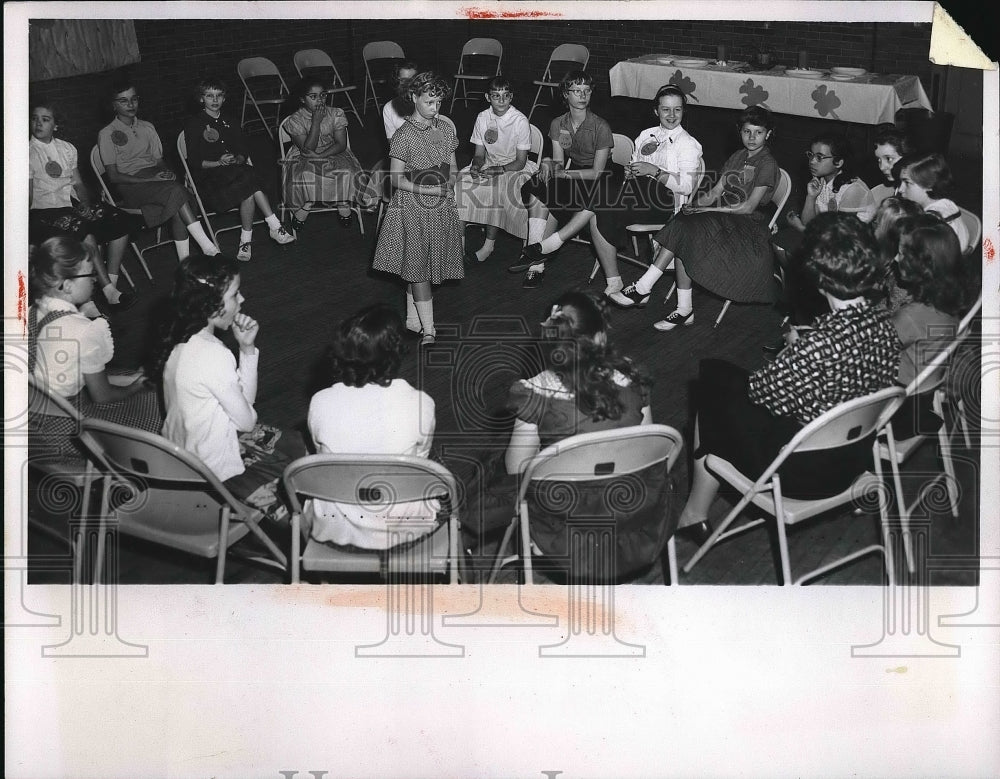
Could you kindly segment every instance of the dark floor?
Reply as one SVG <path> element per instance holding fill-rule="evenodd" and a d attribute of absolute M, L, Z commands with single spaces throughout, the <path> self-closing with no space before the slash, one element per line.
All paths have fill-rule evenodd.
<path fill-rule="evenodd" d="M 519 278 L 504 271 L 520 249 L 517 240 L 502 234 L 489 261 L 467 269 L 466 279 L 434 290 L 439 346 L 423 354 L 414 348 L 403 363 L 402 376 L 433 396 L 437 407 L 436 447 L 460 478 L 470 471 L 465 457 L 470 451 L 505 446 L 507 433 L 502 423 L 492 424 L 510 383 L 526 372 L 521 350 L 509 347 L 526 339 L 512 334 L 535 332 L 551 300 L 567 288 L 604 289 L 602 276 L 587 284 L 593 258 L 589 246 L 569 243 L 552 264 L 541 289 L 523 290 Z M 403 288 L 395 279 L 372 272 L 369 267 L 374 247 L 375 218 L 366 214 L 364 238 L 355 226 L 345 230 L 331 213 L 312 216 L 295 244 L 280 248 L 268 240 L 264 226 L 255 227 L 254 258 L 242 274 L 245 312 L 259 320 L 261 360 L 257 409 L 262 422 L 302 430 L 310 396 L 323 385 L 322 355 L 332 328 L 344 316 L 366 304 L 385 300 L 403 309 Z M 655 421 L 677 427 L 689 443 L 690 389 L 701 358 L 722 358 L 752 370 L 762 363 L 761 346 L 777 337 L 781 313 L 766 306 L 733 305 L 718 329 L 711 328 L 723 302 L 703 291 L 695 291 L 696 325 L 669 333 L 657 333 L 650 325 L 672 309 L 662 302 L 670 283 L 661 283 L 647 309 L 614 314 L 612 336 L 622 351 L 644 366 L 653 378 L 652 404 Z M 955 457 L 962 489 L 961 520 L 929 510 L 921 523 L 928 534 L 932 583 L 974 584 L 978 534 L 978 453 L 958 448 Z M 154 282 L 146 281 L 133 257 L 127 258 L 141 301 L 113 320 L 117 365 L 124 367 L 143 363 L 151 329 L 161 316 L 177 259 L 171 246 L 149 253 Z M 770 584 L 777 581 L 768 532 L 758 528 L 713 550 L 681 583 Z M 845 513 L 790 531 L 793 571 L 814 566 L 878 538 L 875 517 Z M 206 583 L 212 579 L 211 564 L 123 538 L 118 570 L 123 583 Z M 698 107 L 690 110 L 685 124 L 703 143 L 710 164 L 723 160 L 737 144 L 732 112 Z M 351 143 L 364 166 L 372 166 L 385 154 L 380 118 L 370 109 L 364 130 L 351 118 Z M 779 116 L 782 131 L 774 149 L 780 163 L 794 170 L 811 130 L 809 121 Z M 594 109 L 613 117 L 612 127 L 633 137 L 653 119 L 647 105 L 618 98 Z M 880 584 L 883 577 L 880 559 L 872 555 L 821 580 L 833 584 Z M 230 582 L 280 582 L 278 573 L 232 560 L 226 571 Z M 931 442 L 907 466 L 913 490 L 925 474 L 940 470 Z M 42 534 L 31 533 L 31 556 L 63 554 L 63 549 Z M 478 103 L 454 110 L 460 138 L 468 138 Z M 683 455 L 675 468 L 679 505 L 687 494 L 687 462 Z M 47 516 L 33 500 L 30 515 L 63 532 L 66 516 Z M 66 581 L 66 574 L 33 568 L 30 581 Z M 681 566 L 696 546 L 682 538 L 677 545 Z M 221 235 L 222 251 L 235 252 L 236 231 Z M 543 128 L 553 111 L 541 108 L 532 120 Z M 478 249 L 482 231 L 469 228 L 468 246 Z M 727 495 L 715 505 L 720 518 L 731 506 Z M 637 277 L 639 268 L 622 266 L 626 283 Z M 216 226 L 235 223 L 233 214 L 215 218 Z M 979 212 L 977 202 L 958 196 L 957 201 Z M 460 164 L 470 156 L 467 142 L 459 152 Z M 870 130 L 852 125 L 859 137 Z M 968 181 L 971 194 L 982 190 Z M 793 135 L 805 139 L 791 146 Z"/>

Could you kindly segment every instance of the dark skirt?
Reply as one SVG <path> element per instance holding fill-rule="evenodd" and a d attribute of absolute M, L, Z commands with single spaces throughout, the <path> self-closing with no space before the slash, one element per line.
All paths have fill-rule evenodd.
<path fill-rule="evenodd" d="M 109 205 L 101 203 L 93 206 L 91 210 L 91 216 L 85 216 L 72 207 L 48 209 L 30 209 L 29 214 L 29 242 L 37 244 L 57 235 L 68 235 L 81 241 L 89 235 L 93 235 L 96 241 L 102 244 L 138 231 L 142 228 L 141 221 L 135 216 Z"/>
<path fill-rule="evenodd" d="M 262 190 L 264 186 L 253 166 L 243 164 L 213 168 L 200 171 L 195 176 L 199 194 L 208 210 L 224 213 L 238 207 L 245 200 L 256 192 Z"/>
<path fill-rule="evenodd" d="M 522 201 L 527 206 L 532 196 L 543 203 L 557 222 L 562 223 L 566 221 L 579 211 L 586 210 L 599 213 L 616 208 L 617 198 L 624 177 L 623 169 L 618 166 L 614 166 L 595 179 L 558 178 L 552 177 L 544 185 L 536 175 L 529 179 L 521 188 Z"/>
<path fill-rule="evenodd" d="M 774 303 L 777 299 L 773 255 L 767 223 L 769 217 L 760 211 L 745 215 L 720 212 L 700 212 L 691 214 L 678 214 L 655 237 L 656 241 L 682 260 L 686 271 L 697 284 L 723 298 L 740 303 Z"/>
<path fill-rule="evenodd" d="M 624 178 L 613 207 L 600 210 L 597 214 L 597 229 L 607 242 L 614 246 L 620 246 L 628 237 L 626 227 L 631 224 L 665 224 L 674 214 L 674 193 L 650 177 Z"/>
<path fill-rule="evenodd" d="M 188 190 L 177 180 L 152 180 L 140 183 L 117 184 L 124 207 L 141 210 L 146 226 L 153 227 L 162 224 L 174 216 L 186 204 L 190 203 Z"/>
<path fill-rule="evenodd" d="M 749 372 L 723 360 L 707 359 L 701 361 L 698 386 L 698 427 L 700 435 L 700 446 L 693 456 L 700 457 L 713 454 L 729 462 L 748 478 L 756 480 L 764 472 L 783 447 L 802 429 L 803 425 L 793 418 L 776 416 L 764 407 L 752 403 L 748 396 Z M 779 469 L 783 495 L 790 498 L 815 499 L 836 495 L 849 487 L 858 475 L 873 466 L 872 451 L 873 437 L 869 436 L 842 447 L 791 455 Z"/>

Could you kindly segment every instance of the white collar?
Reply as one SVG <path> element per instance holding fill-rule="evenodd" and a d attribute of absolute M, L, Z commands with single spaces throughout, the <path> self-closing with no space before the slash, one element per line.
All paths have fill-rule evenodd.
<path fill-rule="evenodd" d="M 79 313 L 78 308 L 72 303 L 66 300 L 48 295 L 44 295 L 36 304 L 40 313 L 47 313 L 53 311 L 69 311 L 75 313 Z"/>

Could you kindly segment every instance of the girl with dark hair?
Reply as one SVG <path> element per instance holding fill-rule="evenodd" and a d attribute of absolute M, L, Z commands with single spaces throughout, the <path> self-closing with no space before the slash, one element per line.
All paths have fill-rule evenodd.
<path fill-rule="evenodd" d="M 153 375 L 161 377 L 166 414 L 162 435 L 200 458 L 237 497 L 277 518 L 287 514 L 276 495 L 277 483 L 286 465 L 306 452 L 299 435 L 258 423 L 255 405 L 259 351 L 255 344 L 260 325 L 240 310 L 244 299 L 240 292 L 239 266 L 235 260 L 221 255 L 213 257 L 190 257 L 179 265 L 172 297 L 173 310 L 154 361 Z M 231 330 L 239 349 L 239 363 L 218 336 L 217 331 Z"/>
<path fill-rule="evenodd" d="M 418 67 L 413 61 L 404 60 L 396 63 L 393 69 L 393 74 L 396 90 L 394 97 L 385 104 L 382 111 L 384 128 L 387 140 L 391 141 L 393 134 L 405 123 L 406 117 L 413 113 L 413 106 L 409 99 L 406 89 L 408 83 L 418 72 Z"/>
<path fill-rule="evenodd" d="M 801 215 L 789 211 L 787 218 L 788 225 L 801 234 L 814 216 L 820 213 L 838 211 L 856 214 L 872 206 L 869 187 L 852 173 L 852 153 L 845 135 L 825 133 L 814 137 L 806 154 L 810 176 Z"/>
<path fill-rule="evenodd" d="M 340 222 L 343 227 L 350 226 L 352 219 L 351 203 L 358 197 L 362 171 L 360 164 L 348 145 L 347 118 L 342 108 L 327 105 L 328 92 L 325 82 L 314 77 L 302 79 L 295 92 L 301 107 L 285 121 L 285 127 L 294 145 L 285 161 L 286 170 L 284 176 L 285 202 L 296 210 L 290 219 L 293 230 L 302 230 L 309 213 L 309 206 L 316 201 L 336 203 Z"/>
<path fill-rule="evenodd" d="M 714 187 L 698 199 L 698 205 L 687 205 L 656 235 L 655 240 L 661 247 L 650 267 L 638 281 L 613 297 L 615 303 L 624 307 L 640 307 L 646 304 L 653 286 L 673 261 L 677 279 L 678 308 L 665 319 L 653 324 L 657 330 L 666 331 L 693 324 L 692 286 L 694 281 L 720 296 L 738 302 L 774 302 L 773 256 L 767 223 L 773 208 L 767 208 L 779 179 L 779 168 L 767 145 L 773 126 L 771 112 L 754 105 L 742 112 L 737 125 L 744 148 L 729 157 Z"/>
<path fill-rule="evenodd" d="M 395 310 L 382 304 L 365 308 L 344 320 L 335 331 L 331 352 L 334 384 L 314 395 L 309 406 L 308 427 L 318 452 L 345 454 L 400 454 L 428 458 L 435 429 L 435 404 L 431 397 L 397 376 L 403 354 L 403 322 Z M 438 507 L 436 499 L 412 503 L 395 503 L 373 512 L 368 507 L 316 501 L 306 514 L 312 521 L 310 533 L 315 539 L 337 545 L 373 549 L 386 549 L 391 545 L 387 525 L 389 521 L 414 520 L 413 533 L 420 535 L 432 529 Z"/>
<path fill-rule="evenodd" d="M 440 116 L 441 104 L 450 91 L 449 85 L 434 72 L 424 72 L 412 77 L 406 88 L 413 112 L 391 138 L 389 176 L 394 191 L 379 235 L 373 262 L 373 269 L 394 274 L 407 283 L 405 328 L 421 335 L 421 346 L 431 346 L 435 341 L 432 285 L 464 278 L 462 228 L 457 211 L 454 188 L 457 166 L 455 154 L 458 144 L 454 123 Z"/>
<path fill-rule="evenodd" d="M 705 467 L 705 457 L 712 453 L 727 460 L 750 479 L 756 479 L 791 438 L 806 424 L 837 405 L 894 385 L 901 346 L 887 311 L 870 303 L 880 295 L 884 271 L 877 247 L 868 227 L 851 214 L 820 213 L 807 227 L 802 252 L 806 270 L 831 308 L 769 364 L 752 373 L 720 360 L 703 360 L 700 367 L 692 490 L 678 525 L 703 542 L 711 531 L 706 518 L 720 483 Z M 839 493 L 870 465 L 872 440 L 868 438 L 837 449 L 793 455 L 782 468 L 782 493 L 790 497 L 816 498 Z"/>
<path fill-rule="evenodd" d="M 141 372 L 113 377 L 107 369 L 114 356 L 114 345 L 107 320 L 100 317 L 90 320 L 80 309 L 91 301 L 96 273 L 89 247 L 67 236 L 56 236 L 31 249 L 29 260 L 29 289 L 34 304 L 28 310 L 28 371 L 40 385 L 70 401 L 83 415 L 158 433 L 162 420 L 155 392 L 147 384 Z M 72 431 L 64 425 L 69 420 L 46 417 L 40 423 L 38 434 L 56 436 L 63 451 L 74 451 L 68 443 Z"/>
<path fill-rule="evenodd" d="M 887 198 L 895 194 L 898 183 L 894 176 L 895 165 L 898 161 L 911 152 L 910 142 L 904 133 L 893 126 L 889 126 L 876 134 L 874 141 L 874 154 L 880 171 L 884 177 L 884 182 L 877 185 L 871 189 L 872 204 L 858 214 L 863 221 L 870 222 L 874 216 L 876 208 Z"/>
<path fill-rule="evenodd" d="M 215 78 L 207 78 L 198 83 L 196 97 L 204 109 L 186 122 L 184 132 L 188 162 L 198 186 L 199 193 L 211 210 L 221 213 L 239 207 L 241 229 L 236 259 L 243 262 L 251 260 L 251 243 L 254 211 L 258 207 L 270 230 L 270 236 L 277 244 L 287 244 L 296 240 L 281 224 L 263 190 L 265 186 L 259 174 L 250 163 L 247 142 L 240 128 L 226 120 L 221 113 L 227 90 L 225 82 Z"/>
<path fill-rule="evenodd" d="M 909 293 L 898 284 L 897 258 L 899 250 L 900 226 L 907 218 L 919 215 L 923 211 L 915 203 L 896 196 L 890 196 L 882 200 L 875 212 L 871 224 L 874 236 L 885 268 L 886 306 L 890 312 L 894 313 L 911 298 Z"/>
<path fill-rule="evenodd" d="M 944 197 L 952 185 L 952 175 L 947 162 L 941 154 L 937 153 L 906 156 L 896 164 L 899 166 L 899 178 L 898 195 L 914 202 L 927 212 L 935 213 L 952 228 L 958 238 L 963 254 L 970 252 L 972 238 L 961 216 L 961 210 L 953 201 Z"/>
<path fill-rule="evenodd" d="M 612 197 L 607 191 L 612 187 L 604 178 L 609 172 L 610 154 L 614 144 L 611 128 L 607 121 L 591 112 L 589 108 L 593 91 L 593 77 L 584 71 L 569 71 L 561 81 L 560 90 L 569 111 L 551 121 L 549 134 L 552 144 L 552 157 L 543 159 L 536 175 L 523 185 L 521 192 L 523 202 L 528 211 L 527 245 L 523 253 L 507 270 L 512 273 L 526 272 L 522 286 L 535 289 L 544 279 L 546 257 L 556 252 L 564 242 L 584 228 L 591 220 L 595 211 Z M 607 291 L 621 290 L 621 277 L 607 278 Z M 572 161 L 572 169 L 567 169 L 566 158 Z M 565 222 L 563 228 L 557 232 L 558 222 Z"/>

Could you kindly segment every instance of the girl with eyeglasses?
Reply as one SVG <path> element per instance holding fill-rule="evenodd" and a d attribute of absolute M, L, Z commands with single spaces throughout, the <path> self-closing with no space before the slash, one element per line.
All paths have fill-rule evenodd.
<path fill-rule="evenodd" d="M 209 237 L 193 212 L 188 191 L 164 162 L 162 144 L 154 125 L 137 117 L 139 98 L 131 82 L 123 81 L 112 85 L 110 103 L 115 114 L 114 120 L 99 132 L 98 147 L 108 180 L 118 189 L 123 206 L 141 210 L 146 225 L 153 227 L 169 221 L 178 259 L 183 261 L 190 253 L 189 235 L 194 238 L 204 254 L 213 255 L 220 251 Z"/>
<path fill-rule="evenodd" d="M 82 311 L 92 299 L 96 276 L 91 249 L 70 236 L 57 236 L 31 247 L 29 258 L 29 291 L 34 304 L 28 310 L 28 370 L 37 383 L 70 401 L 83 415 L 158 433 L 162 420 L 155 391 L 147 384 L 141 372 L 112 376 L 108 366 L 114 358 L 114 344 L 107 319 L 100 317 L 89 319 Z M 69 439 L 73 433 L 70 420 L 45 416 L 32 431 L 42 437 L 36 443 L 52 435 L 51 443 L 62 451 L 76 453 Z"/>
<path fill-rule="evenodd" d="M 460 176 L 456 196 L 460 219 L 464 222 L 487 225 L 483 246 L 475 252 L 466 251 L 465 262 L 483 262 L 491 255 L 500 229 L 521 239 L 527 237 L 526 214 L 520 195 L 521 186 L 537 171 L 536 163 L 527 159 L 531 146 L 530 126 L 526 116 L 511 104 L 513 94 L 510 81 L 505 76 L 497 76 L 487 84 L 487 97 L 490 107 L 477 116 L 470 140 L 476 149 L 473 160 Z"/>
<path fill-rule="evenodd" d="M 350 226 L 352 219 L 351 205 L 358 196 L 362 170 L 359 162 L 348 146 L 347 119 L 343 109 L 326 105 L 328 95 L 324 81 L 313 79 L 305 79 L 298 85 L 297 94 L 301 106 L 283 123 L 294 145 L 286 157 L 284 178 L 285 202 L 296 210 L 291 219 L 291 227 L 296 231 L 304 228 L 312 202 L 332 202 L 336 204 L 340 223 L 345 228 Z"/>

